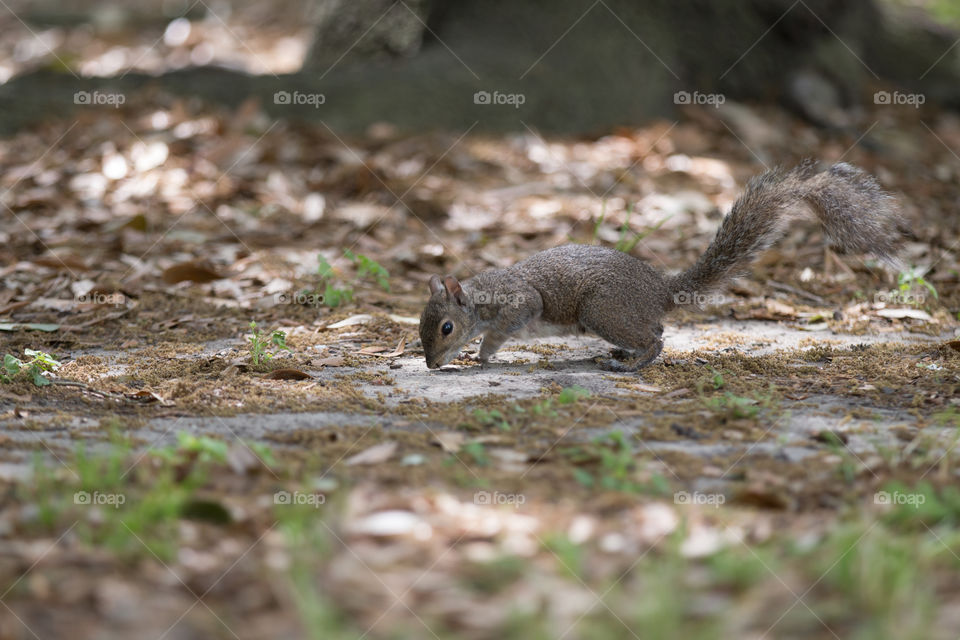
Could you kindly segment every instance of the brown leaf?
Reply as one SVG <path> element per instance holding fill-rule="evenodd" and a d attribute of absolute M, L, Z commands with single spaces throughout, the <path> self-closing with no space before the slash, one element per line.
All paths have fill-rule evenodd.
<path fill-rule="evenodd" d="M 796 317 L 797 313 L 795 308 L 791 306 L 773 299 L 766 299 L 765 304 L 766 310 L 775 316 Z"/>
<path fill-rule="evenodd" d="M 138 213 L 124 223 L 124 227 L 143 232 L 146 232 L 148 225 L 146 216 L 142 213 Z"/>
<path fill-rule="evenodd" d="M 204 283 L 219 279 L 224 277 L 217 272 L 209 264 L 202 260 L 194 260 L 177 264 L 167 268 L 163 273 L 163 280 L 169 284 L 175 284 L 184 281 L 191 281 L 200 283 Z"/>
<path fill-rule="evenodd" d="M 0 316 L 5 315 L 12 311 L 22 307 L 26 306 L 32 302 L 31 300 L 24 300 L 12 303 L 0 308 Z"/>
<path fill-rule="evenodd" d="M 145 390 L 139 390 L 139 391 L 123 394 L 129 399 L 138 402 L 146 404 L 157 402 L 161 404 L 169 404 L 160 396 L 155 393 Z"/>
<path fill-rule="evenodd" d="M 61 256 L 51 255 L 39 257 L 33 261 L 34 264 L 55 269 L 62 269 L 78 271 L 89 269 L 85 261 L 78 257 L 65 255 Z"/>
<path fill-rule="evenodd" d="M 379 353 L 388 349 L 388 347 L 380 346 L 369 346 L 363 348 L 358 351 L 359 354 L 364 355 L 375 355 Z"/>
<path fill-rule="evenodd" d="M 223 369 L 219 375 L 220 379 L 230 379 L 236 376 L 241 371 L 245 370 L 245 365 L 237 364 L 231 364 L 224 369 Z"/>
<path fill-rule="evenodd" d="M 662 392 L 662 388 L 657 386 L 644 383 L 636 383 L 627 386 L 638 391 L 652 393 L 657 393 Z"/>
<path fill-rule="evenodd" d="M 374 355 L 387 358 L 392 358 L 400 356 L 404 353 L 406 336 L 402 336 L 396 348 L 392 351 L 388 353 L 382 353 L 388 349 L 388 347 L 378 346 L 370 346 L 362 348 L 358 353 L 362 355 Z"/>
<path fill-rule="evenodd" d="M 379 464 L 387 461 L 395 452 L 399 444 L 394 441 L 388 441 L 373 446 L 347 459 L 344 463 L 349 466 L 364 464 Z"/>
<path fill-rule="evenodd" d="M 312 361 L 313 364 L 318 365 L 329 367 L 339 367 L 345 365 L 345 359 L 341 356 L 332 356 L 330 357 L 324 358 L 317 360 Z"/>
<path fill-rule="evenodd" d="M 382 354 L 383 357 L 391 358 L 400 356 L 404 353 L 406 337 L 404 334 L 401 338 L 396 348 L 391 352 L 387 354 Z"/>
<path fill-rule="evenodd" d="M 927 312 L 919 309 L 881 309 L 876 311 L 876 315 L 890 319 L 903 319 L 907 318 L 929 322 L 935 321 Z"/>
<path fill-rule="evenodd" d="M 314 377 L 309 374 L 300 370 L 291 368 L 284 368 L 275 370 L 263 376 L 264 379 L 279 380 L 298 380 L 311 379 Z"/>
<path fill-rule="evenodd" d="M 455 453 L 459 451 L 465 440 L 464 434 L 459 432 L 446 431 L 435 434 L 435 438 L 434 443 L 439 445 L 445 453 Z"/>
<path fill-rule="evenodd" d="M 366 314 L 357 314 L 335 323 L 326 326 L 325 329 L 334 329 L 352 326 L 360 324 L 360 325 L 369 323 L 373 318 L 373 316 Z"/>

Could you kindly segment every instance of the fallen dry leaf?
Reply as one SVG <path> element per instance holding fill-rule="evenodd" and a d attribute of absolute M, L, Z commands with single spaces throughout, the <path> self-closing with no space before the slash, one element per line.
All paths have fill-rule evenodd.
<path fill-rule="evenodd" d="M 459 451 L 466 438 L 463 433 L 450 431 L 446 431 L 435 434 L 434 443 L 439 445 L 445 453 L 455 453 Z"/>
<path fill-rule="evenodd" d="M 639 391 L 653 393 L 658 393 L 662 391 L 662 388 L 657 386 L 644 383 L 635 383 L 628 386 L 631 388 Z"/>
<path fill-rule="evenodd" d="M 140 390 L 135 392 L 124 394 L 128 399 L 147 404 L 155 402 L 165 405 L 170 404 L 157 394 L 146 390 Z"/>
<path fill-rule="evenodd" d="M 374 318 L 369 314 L 357 314 L 335 323 L 326 326 L 325 329 L 334 329 L 357 325 L 361 325 L 369 322 Z"/>
<path fill-rule="evenodd" d="M 371 346 L 362 348 L 358 353 L 364 355 L 373 355 L 381 357 L 390 358 L 397 357 L 404 354 L 405 346 L 406 336 L 403 336 L 394 350 L 388 353 L 383 353 L 389 347 L 377 346 Z"/>
<path fill-rule="evenodd" d="M 163 280 L 168 284 L 174 284 L 185 281 L 190 281 L 200 283 L 204 283 L 209 282 L 223 278 L 214 268 L 204 261 L 200 260 L 194 260 L 173 265 L 164 270 L 163 275 Z"/>
<path fill-rule="evenodd" d="M 379 464 L 387 461 L 395 452 L 399 444 L 395 441 L 387 441 L 373 446 L 345 460 L 345 464 L 348 466 L 368 464 Z"/>
<path fill-rule="evenodd" d="M 380 353 L 388 349 L 388 347 L 380 346 L 369 346 L 363 348 L 358 351 L 359 354 L 366 355 L 375 355 Z"/>
<path fill-rule="evenodd" d="M 887 318 L 894 319 L 902 319 L 907 318 L 925 321 L 932 322 L 933 318 L 925 311 L 918 309 L 881 309 L 876 311 L 876 315 Z"/>
<path fill-rule="evenodd" d="M 348 529 L 352 534 L 367 535 L 378 537 L 388 537 L 410 535 L 423 539 L 430 537 L 432 531 L 430 525 L 417 515 L 409 511 L 389 510 L 375 513 L 357 520 L 349 525 Z"/>

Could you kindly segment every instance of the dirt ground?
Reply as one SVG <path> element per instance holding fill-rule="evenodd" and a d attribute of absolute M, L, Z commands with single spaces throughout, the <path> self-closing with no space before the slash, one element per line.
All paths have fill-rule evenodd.
<path fill-rule="evenodd" d="M 956 445 L 960 436 L 959 270 L 960 118 L 932 108 L 878 106 L 866 118 L 864 137 L 827 133 L 775 107 L 691 108 L 679 119 L 577 139 L 546 139 L 533 129 L 497 138 L 465 132 L 406 136 L 382 122 L 354 140 L 321 126 L 269 120 L 255 102 L 228 111 L 156 93 L 46 123 L 1 142 L 0 352 L 5 358 L 0 399 L 0 638 L 80 638 L 956 638 L 960 630 L 960 499 Z M 790 165 L 805 157 L 852 162 L 875 174 L 900 203 L 913 235 L 903 245 L 904 272 L 889 271 L 867 256 L 837 256 L 814 225 L 798 222 L 716 306 L 669 316 L 663 355 L 637 374 L 610 374 L 595 365 L 609 348 L 597 338 L 526 338 L 508 343 L 486 368 L 463 357 L 439 371 L 426 370 L 416 328 L 431 273 L 466 277 L 567 241 L 615 245 L 672 273 L 694 262 L 747 179 L 775 163 Z"/>

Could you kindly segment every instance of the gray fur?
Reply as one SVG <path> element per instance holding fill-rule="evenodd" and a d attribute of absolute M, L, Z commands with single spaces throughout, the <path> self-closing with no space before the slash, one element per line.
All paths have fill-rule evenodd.
<path fill-rule="evenodd" d="M 431 296 L 421 316 L 420 333 L 428 367 L 437 368 L 452 360 L 467 342 L 483 334 L 479 360 L 486 363 L 507 338 L 535 325 L 543 324 L 569 332 L 591 332 L 622 349 L 631 362 L 625 365 L 617 360 L 604 360 L 602 367 L 618 370 L 634 370 L 654 360 L 662 348 L 662 316 L 677 306 L 682 295 L 688 299 L 719 289 L 785 233 L 787 223 L 806 208 L 813 210 L 834 244 L 846 251 L 871 252 L 892 264 L 902 241 L 902 224 L 894 201 L 870 175 L 843 162 L 819 174 L 808 161 L 789 171 L 772 170 L 751 180 L 720 227 L 711 245 L 691 268 L 676 276 L 666 276 L 645 262 L 614 249 L 599 246 L 568 244 L 537 253 L 509 268 L 487 271 L 461 283 L 451 276 L 431 278 Z M 446 321 L 453 326 L 448 336 L 441 333 Z"/>

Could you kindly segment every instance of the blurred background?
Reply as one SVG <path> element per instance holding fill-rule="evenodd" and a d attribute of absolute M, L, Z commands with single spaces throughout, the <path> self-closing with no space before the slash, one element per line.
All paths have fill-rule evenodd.
<path fill-rule="evenodd" d="M 724 4 L 701 0 L 677 4 L 668 0 L 460 1 L 402 0 L 281 0 L 276 2 L 153 0 L 142 2 L 74 2 L 66 11 L 57 2 L 11 2 L 4 7 L 0 80 L 11 84 L 2 94 L 6 128 L 58 107 L 58 95 L 93 85 L 82 80 L 112 76 L 109 85 L 126 90 L 151 85 L 235 105 L 247 96 L 260 96 L 270 114 L 317 118 L 358 132 L 375 120 L 386 120 L 408 130 L 459 127 L 478 120 L 481 129 L 522 129 L 520 121 L 558 131 L 594 133 L 675 113 L 677 91 L 779 103 L 824 126 L 840 128 L 859 125 L 875 91 L 889 84 L 953 107 L 960 101 L 960 54 L 955 48 L 960 9 L 952 0 L 778 0 Z M 471 99 L 477 91 L 524 96 L 515 109 L 483 109 Z M 322 110 L 311 100 L 277 105 L 271 95 L 280 90 L 324 93 Z M 12 78 L 48 71 L 61 82 L 38 79 Z"/>

